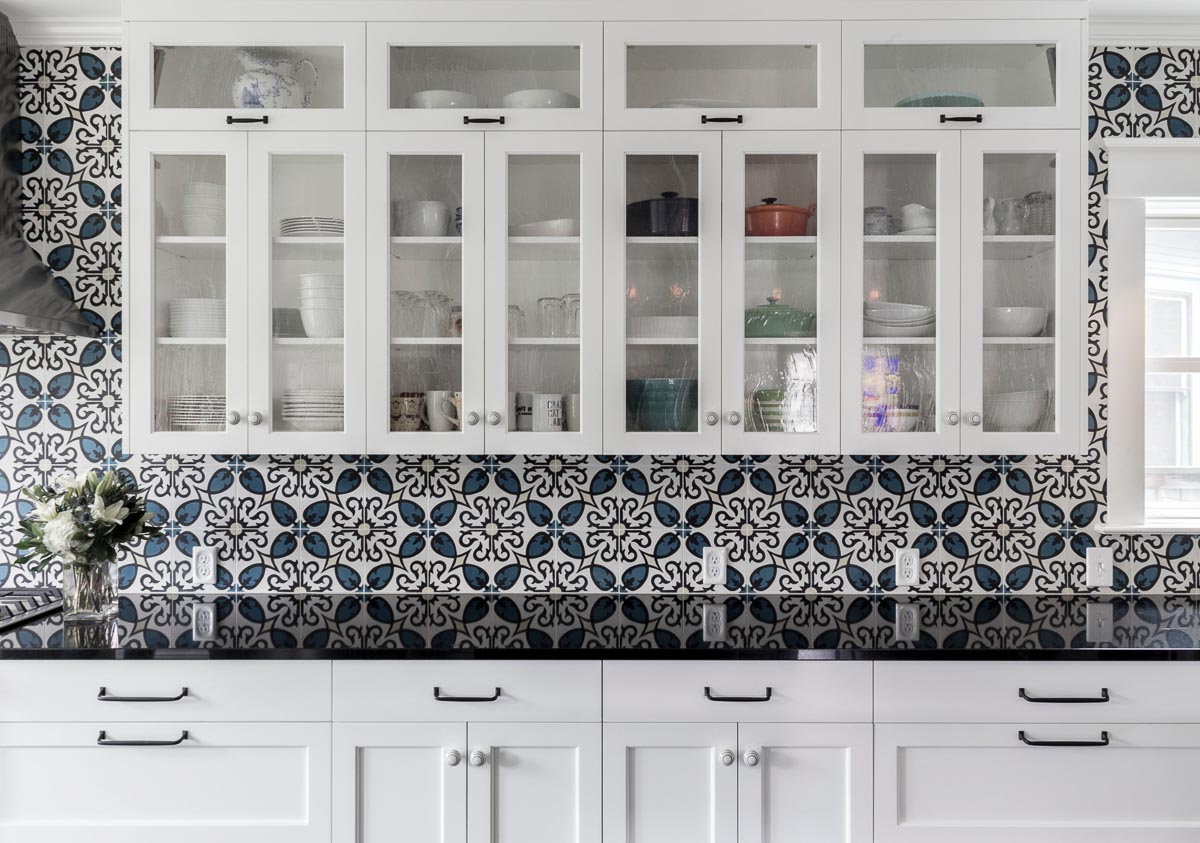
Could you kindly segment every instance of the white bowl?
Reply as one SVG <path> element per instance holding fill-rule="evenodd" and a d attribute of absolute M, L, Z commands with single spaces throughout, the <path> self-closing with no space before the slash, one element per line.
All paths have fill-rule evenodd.
<path fill-rule="evenodd" d="M 339 338 L 344 336 L 344 311 L 337 309 L 317 309 L 305 307 L 300 307 L 300 313 L 306 336 L 314 338 Z"/>
<path fill-rule="evenodd" d="M 636 338 L 695 338 L 697 334 L 698 318 L 689 316 L 644 316 L 629 318 L 629 336 Z"/>
<path fill-rule="evenodd" d="M 919 229 L 932 228 L 936 226 L 936 210 L 916 203 L 911 203 L 900 207 L 900 228 L 901 232 Z"/>
<path fill-rule="evenodd" d="M 989 337 L 1030 337 L 1039 336 L 1045 329 L 1047 310 L 1040 307 L 984 307 L 983 312 L 983 335 Z"/>
<path fill-rule="evenodd" d="M 504 108 L 522 109 L 533 108 L 579 108 L 580 101 L 578 97 L 563 91 L 551 89 L 526 89 L 513 92 L 504 96 L 501 103 Z"/>
<path fill-rule="evenodd" d="M 223 216 L 219 216 L 207 214 L 183 214 L 181 219 L 184 236 L 201 237 L 208 237 L 223 236 L 225 227 L 225 220 Z"/>
<path fill-rule="evenodd" d="M 1045 412 L 1048 400 L 1048 393 L 1045 389 L 1020 392 L 985 394 L 983 400 L 984 423 L 989 431 L 1023 431 L 1028 430 L 1037 424 Z"/>
<path fill-rule="evenodd" d="M 933 315 L 934 308 L 930 306 L 898 302 L 875 301 L 875 302 L 864 302 L 864 313 L 878 317 L 917 318 Z"/>
<path fill-rule="evenodd" d="M 869 338 L 876 337 L 926 337 L 934 335 L 935 323 L 930 323 L 915 325 L 898 325 L 866 321 L 864 321 L 864 336 Z"/>
<path fill-rule="evenodd" d="M 510 236 L 578 236 L 580 232 L 579 220 L 572 218 L 559 218 L 510 226 Z"/>
<path fill-rule="evenodd" d="M 478 98 L 465 92 L 449 90 L 434 90 L 416 91 L 406 98 L 406 108 L 479 108 Z"/>

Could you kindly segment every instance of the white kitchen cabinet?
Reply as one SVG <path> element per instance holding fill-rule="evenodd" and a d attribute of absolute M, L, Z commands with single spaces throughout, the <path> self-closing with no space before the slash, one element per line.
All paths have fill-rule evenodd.
<path fill-rule="evenodd" d="M 602 58 L 603 24 L 597 21 L 459 22 L 371 22 L 367 26 L 368 127 L 373 130 L 558 131 L 602 128 Z"/>
<path fill-rule="evenodd" d="M 328 723 L 159 723 L 60 722 L 56 723 L 4 723 L 0 729 L 0 838 L 23 843 L 70 843 L 82 835 L 95 843 L 160 843 L 164 840 L 199 843 L 220 839 L 232 843 L 326 843 L 330 838 L 330 727 Z M 160 745 L 133 745 L 129 742 L 156 742 Z"/>

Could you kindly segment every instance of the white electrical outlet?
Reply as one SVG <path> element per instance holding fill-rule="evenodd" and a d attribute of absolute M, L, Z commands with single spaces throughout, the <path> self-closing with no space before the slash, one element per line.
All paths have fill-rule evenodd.
<path fill-rule="evenodd" d="M 723 585 L 726 581 L 726 553 L 724 548 L 710 547 L 705 548 L 703 555 L 703 564 L 702 583 L 706 585 Z"/>
<path fill-rule="evenodd" d="M 920 634 L 920 627 L 918 607 L 911 604 L 900 603 L 896 605 L 895 636 L 897 641 L 918 641 Z"/>
<path fill-rule="evenodd" d="M 192 553 L 192 580 L 194 585 L 212 585 L 216 583 L 218 562 L 217 548 L 205 546 L 197 546 Z"/>
<path fill-rule="evenodd" d="M 1089 602 L 1086 607 L 1086 640 L 1090 643 L 1113 643 L 1113 605 L 1108 603 Z"/>
<path fill-rule="evenodd" d="M 193 614 L 192 623 L 193 639 L 198 642 L 206 642 L 214 640 L 216 634 L 217 620 L 215 604 L 207 603 L 196 604 Z"/>
<path fill-rule="evenodd" d="M 703 629 L 702 638 L 704 642 L 720 643 L 726 641 L 726 608 L 724 604 L 716 603 L 704 604 L 703 611 Z"/>
<path fill-rule="evenodd" d="M 1111 588 L 1113 584 L 1113 548 L 1091 547 L 1086 550 L 1086 585 L 1090 588 Z"/>
<path fill-rule="evenodd" d="M 894 557 L 895 573 L 895 582 L 897 586 L 920 586 L 920 558 L 918 550 L 914 548 L 897 550 Z"/>

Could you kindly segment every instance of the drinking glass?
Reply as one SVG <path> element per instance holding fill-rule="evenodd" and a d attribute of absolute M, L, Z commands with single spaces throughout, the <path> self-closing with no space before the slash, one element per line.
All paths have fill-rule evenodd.
<path fill-rule="evenodd" d="M 538 299 L 539 320 L 542 337 L 556 337 L 563 336 L 564 308 L 562 299 L 557 297 L 544 297 Z"/>

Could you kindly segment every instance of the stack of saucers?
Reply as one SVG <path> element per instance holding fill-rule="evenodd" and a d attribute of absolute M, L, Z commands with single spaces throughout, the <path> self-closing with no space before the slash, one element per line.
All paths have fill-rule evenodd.
<path fill-rule="evenodd" d="M 344 220 L 340 218 L 318 217 L 304 217 L 286 218 L 281 221 L 281 236 L 342 236 L 344 232 Z"/>
<path fill-rule="evenodd" d="M 306 273 L 298 276 L 300 312 L 302 323 L 307 336 L 313 338 L 338 338 L 344 336 L 344 288 L 342 275 L 327 273 Z"/>
<path fill-rule="evenodd" d="M 187 183 L 182 205 L 182 221 L 184 234 L 188 236 L 223 236 L 225 232 L 225 187 L 221 184 L 197 181 Z"/>
<path fill-rule="evenodd" d="M 222 299 L 195 298 L 181 298 L 168 303 L 170 337 L 180 338 L 209 338 L 226 336 L 225 303 Z"/>
<path fill-rule="evenodd" d="M 336 431 L 342 429 L 344 412 L 344 392 L 339 389 L 297 389 L 284 391 L 282 399 L 282 418 L 294 429 L 308 431 Z"/>
<path fill-rule="evenodd" d="M 223 395 L 204 394 L 175 395 L 168 399 L 168 424 L 170 429 L 178 431 L 219 431 L 225 429 L 225 399 Z"/>
<path fill-rule="evenodd" d="M 916 304 L 878 301 L 869 301 L 864 303 L 864 335 L 870 337 L 922 337 L 931 336 L 935 330 L 936 316 L 934 307 Z"/>

